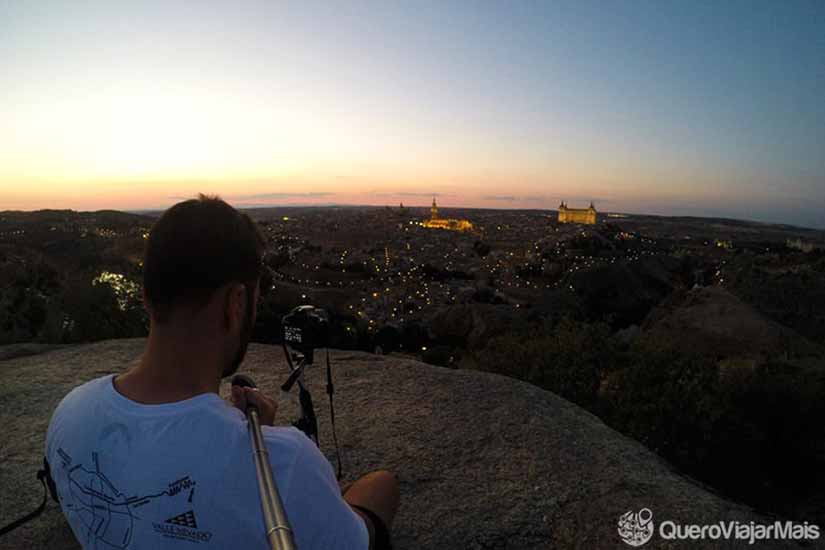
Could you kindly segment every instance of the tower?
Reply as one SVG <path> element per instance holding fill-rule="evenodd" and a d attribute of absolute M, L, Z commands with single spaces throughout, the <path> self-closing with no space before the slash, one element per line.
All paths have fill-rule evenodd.
<path fill-rule="evenodd" d="M 588 209 L 585 223 L 592 225 L 597 224 L 597 213 L 593 201 L 591 201 Z"/>
<path fill-rule="evenodd" d="M 433 197 L 433 200 L 431 210 L 431 219 L 434 220 L 438 219 L 438 210 L 435 197 Z"/>

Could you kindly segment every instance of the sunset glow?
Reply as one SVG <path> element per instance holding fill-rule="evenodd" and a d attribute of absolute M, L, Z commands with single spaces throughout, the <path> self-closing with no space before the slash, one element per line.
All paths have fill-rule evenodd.
<path fill-rule="evenodd" d="M 164 207 L 198 192 L 218 193 L 237 205 L 332 204 L 428 204 L 434 194 L 444 207 L 555 208 L 562 199 L 585 206 L 592 199 L 602 210 L 737 217 L 821 226 L 825 196 L 825 37 L 825 11 L 818 3 L 755 3 L 711 5 L 643 3 L 460 3 L 396 6 L 375 2 L 334 9 L 325 3 L 229 3 L 211 7 L 152 2 L 124 6 L 103 2 L 52 4 L 3 2 L 0 15 L 0 210 L 53 208 L 133 210 Z"/>

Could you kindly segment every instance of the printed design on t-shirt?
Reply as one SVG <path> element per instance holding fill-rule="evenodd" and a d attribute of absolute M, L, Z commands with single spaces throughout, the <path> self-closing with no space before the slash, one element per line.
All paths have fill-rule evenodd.
<path fill-rule="evenodd" d="M 186 527 L 193 529 L 197 529 L 197 524 L 193 510 L 184 513 L 173 517 L 166 520 L 165 523 L 169 523 Z"/>
<path fill-rule="evenodd" d="M 206 531 L 198 531 L 192 502 L 195 492 L 196 482 L 187 475 L 168 484 L 166 489 L 155 493 L 129 496 L 120 491 L 101 470 L 97 452 L 92 452 L 92 467 L 79 463 L 73 463 L 72 457 L 61 447 L 56 451 L 61 460 L 61 468 L 68 491 L 61 491 L 61 500 L 67 515 L 72 516 L 85 528 L 86 540 L 84 548 L 127 549 L 134 539 L 135 522 L 144 519 L 140 513 L 141 508 L 161 498 L 174 498 L 188 490 L 187 505 L 191 509 L 166 521 L 169 525 L 153 523 L 154 533 L 167 537 L 195 542 L 204 542 L 211 539 L 213 533 Z"/>

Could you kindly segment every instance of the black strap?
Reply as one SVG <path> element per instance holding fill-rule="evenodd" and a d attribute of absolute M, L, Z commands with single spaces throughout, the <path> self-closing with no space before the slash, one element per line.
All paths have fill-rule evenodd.
<path fill-rule="evenodd" d="M 336 452 L 337 464 L 337 478 L 339 482 L 342 477 L 342 460 L 340 450 L 338 443 L 335 425 L 335 418 L 333 400 L 334 389 L 332 380 L 330 360 L 329 357 L 329 350 L 327 347 L 326 352 L 327 384 L 326 389 L 328 395 L 330 408 L 330 415 L 333 438 Z"/>
<path fill-rule="evenodd" d="M 350 504 L 351 507 L 363 513 L 368 517 L 373 524 L 375 535 L 373 543 L 374 550 L 392 550 L 392 547 L 390 533 L 388 528 L 382 519 L 375 513 L 367 508 L 354 504 Z"/>
<path fill-rule="evenodd" d="M 299 428 L 320 448 L 320 443 L 318 433 L 318 424 L 311 393 L 305 387 L 302 382 L 298 381 L 299 391 L 299 400 L 302 412 L 302 416 L 297 423 Z"/>
<path fill-rule="evenodd" d="M 294 371 L 294 367 L 287 346 L 285 337 L 283 337 L 282 340 L 282 347 L 284 351 L 287 362 L 290 372 Z"/>
<path fill-rule="evenodd" d="M 47 501 L 50 492 L 53 499 L 58 503 L 56 488 L 50 474 L 50 469 L 48 463 L 44 457 L 44 468 L 37 471 L 37 478 L 43 486 L 44 490 L 43 498 L 41 503 L 35 510 L 5 526 L 0 529 L 0 537 L 12 531 L 31 520 L 37 517 L 44 511 Z"/>

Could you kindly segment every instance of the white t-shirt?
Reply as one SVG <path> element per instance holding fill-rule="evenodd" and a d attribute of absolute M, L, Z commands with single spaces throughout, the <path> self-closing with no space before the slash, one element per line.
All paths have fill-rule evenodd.
<path fill-rule="evenodd" d="M 175 403 L 148 406 L 134 402 L 115 391 L 111 374 L 87 383 L 71 391 L 55 409 L 47 434 L 46 453 L 58 491 L 62 510 L 79 542 L 87 549 L 188 549 L 227 548 L 268 549 L 250 438 L 244 414 L 215 394 L 203 394 Z M 299 549 L 368 549 L 368 531 L 363 521 L 342 498 L 331 465 L 310 440 L 295 428 L 262 428 L 276 482 Z"/>

